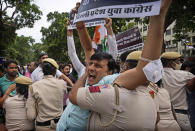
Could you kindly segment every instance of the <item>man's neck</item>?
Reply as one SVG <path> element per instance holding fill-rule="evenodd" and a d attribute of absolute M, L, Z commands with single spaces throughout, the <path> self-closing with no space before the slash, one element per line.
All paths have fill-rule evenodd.
<path fill-rule="evenodd" d="M 14 77 L 10 76 L 11 75 L 6 74 L 6 78 L 11 81 L 14 81 L 15 79 L 18 75 Z"/>

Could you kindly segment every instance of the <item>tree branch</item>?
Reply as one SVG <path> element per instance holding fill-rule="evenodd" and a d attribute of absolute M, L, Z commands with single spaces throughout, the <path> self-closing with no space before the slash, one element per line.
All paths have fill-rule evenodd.
<path fill-rule="evenodd" d="M 2 8 L 3 2 L 0 3 L 1 4 L 0 7 L 0 11 L 2 11 Z"/>
<path fill-rule="evenodd" d="M 16 8 L 15 10 L 12 14 L 11 18 L 9 19 L 13 19 L 13 18 L 16 12 Z"/>

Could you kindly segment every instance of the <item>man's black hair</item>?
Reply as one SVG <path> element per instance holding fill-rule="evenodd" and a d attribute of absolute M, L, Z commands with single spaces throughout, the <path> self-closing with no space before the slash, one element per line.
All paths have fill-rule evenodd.
<path fill-rule="evenodd" d="M 19 92 L 19 94 L 24 96 L 25 99 L 29 98 L 28 97 L 28 87 L 29 89 L 28 85 L 20 84 L 16 83 L 16 89 L 18 94 Z"/>
<path fill-rule="evenodd" d="M 39 58 L 40 60 L 42 56 L 47 55 L 49 55 L 47 53 L 44 52 L 40 53 Z"/>
<path fill-rule="evenodd" d="M 95 48 L 93 48 L 95 53 L 100 52 L 101 52 L 101 51 Z"/>
<path fill-rule="evenodd" d="M 195 64 L 193 62 L 189 61 L 184 61 L 182 64 L 180 71 L 181 70 L 185 70 L 187 67 L 192 68 Z"/>
<path fill-rule="evenodd" d="M 47 62 L 43 62 L 42 65 L 43 74 L 46 75 L 53 75 L 53 77 L 56 73 L 56 68 L 51 64 Z"/>
<path fill-rule="evenodd" d="M 93 54 L 90 59 L 91 60 L 95 60 L 99 61 L 104 60 L 108 60 L 108 71 L 110 71 L 114 72 L 116 67 L 116 63 L 112 56 L 109 54 L 105 52 L 98 52 L 94 54 Z"/>
<path fill-rule="evenodd" d="M 61 71 L 62 70 L 67 66 L 69 66 L 70 69 L 72 67 L 68 64 L 62 64 L 61 66 L 60 64 L 59 70 Z"/>
<path fill-rule="evenodd" d="M 9 60 L 7 60 L 4 65 L 6 69 L 7 67 L 8 69 L 8 66 L 12 63 L 16 64 L 17 65 L 19 64 L 15 61 L 11 59 Z"/>

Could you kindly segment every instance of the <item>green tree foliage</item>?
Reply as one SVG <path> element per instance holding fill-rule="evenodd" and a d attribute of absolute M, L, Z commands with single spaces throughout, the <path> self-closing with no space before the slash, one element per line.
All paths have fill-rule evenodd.
<path fill-rule="evenodd" d="M 66 13 L 50 12 L 47 16 L 47 21 L 52 23 L 51 24 L 48 28 L 41 27 L 43 28 L 41 29 L 42 35 L 42 39 L 43 45 L 44 45 L 46 50 L 44 50 L 48 53 L 49 57 L 51 57 L 58 61 L 67 61 L 68 59 L 68 58 L 64 56 L 67 56 L 66 36 L 66 21 L 69 15 Z"/>
<path fill-rule="evenodd" d="M 112 21 L 113 24 L 112 25 L 114 33 L 117 34 L 129 29 L 134 27 L 136 24 L 133 22 L 130 21 L 134 19 L 130 18 L 126 18 L 128 19 L 120 18 L 121 19 L 117 18 L 113 18 Z"/>
<path fill-rule="evenodd" d="M 0 0 L 0 56 L 4 56 L 5 52 L 5 51 L 9 46 L 10 44 L 14 43 L 14 42 L 16 35 L 15 31 L 24 27 L 28 27 L 32 28 L 35 22 L 41 18 L 40 15 L 42 15 L 42 12 L 40 11 L 38 6 L 33 3 L 33 0 Z"/>
<path fill-rule="evenodd" d="M 174 21 L 176 21 L 176 26 L 175 24 L 174 30 L 176 41 L 180 41 L 187 38 L 187 32 L 194 32 L 195 30 L 195 1 L 193 0 L 185 0 L 187 1 L 181 0 L 174 0 L 172 6 L 171 6 L 169 11 L 167 17 L 166 27 Z"/>
<path fill-rule="evenodd" d="M 174 33 L 176 33 L 175 38 L 177 39 L 175 40 L 181 41 L 181 37 L 182 38 L 186 36 L 181 36 L 186 34 L 186 32 L 195 31 L 195 0 L 173 0 L 173 1 L 168 11 L 165 22 L 165 26 L 164 31 L 166 31 L 166 29 L 170 26 L 168 25 L 172 24 L 175 20 L 176 24 L 174 28 Z M 148 24 L 148 17 L 147 17 L 143 19 L 135 19 L 141 23 Z"/>
<path fill-rule="evenodd" d="M 69 14 L 67 13 L 50 12 L 47 16 L 48 23 L 49 22 L 51 22 L 51 25 L 47 28 L 42 27 L 41 31 L 42 33 L 43 38 L 42 39 L 43 44 L 46 50 L 45 50 L 48 54 L 48 55 L 56 60 L 61 63 L 69 63 L 70 61 L 68 54 L 67 43 L 67 31 L 66 22 L 69 16 Z M 74 31 L 74 37 L 77 54 L 80 60 L 83 60 L 83 52 L 81 47 L 79 38 L 77 33 L 75 29 Z M 90 34 L 92 34 L 91 32 Z"/>
<path fill-rule="evenodd" d="M 21 36 L 19 37 L 17 36 L 15 41 L 12 45 L 11 44 L 8 48 L 5 55 L 7 59 L 13 59 L 17 61 L 19 63 L 23 65 L 27 64 L 33 60 L 33 51 L 31 46 L 33 45 L 34 41 L 35 40 L 30 37 Z"/>
<path fill-rule="evenodd" d="M 38 61 L 39 59 L 39 58 L 41 51 L 44 51 L 45 50 L 45 46 L 44 45 L 40 43 L 35 43 L 37 44 L 32 44 L 31 49 L 33 53 L 32 54 L 32 60 L 34 61 Z"/>

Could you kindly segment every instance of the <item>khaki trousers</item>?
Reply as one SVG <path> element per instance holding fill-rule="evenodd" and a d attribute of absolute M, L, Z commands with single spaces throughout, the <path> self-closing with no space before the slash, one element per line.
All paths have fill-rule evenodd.
<path fill-rule="evenodd" d="M 52 121 L 51 119 L 51 124 L 48 126 L 36 126 L 36 131 L 56 131 L 56 124 L 53 119 Z"/>

